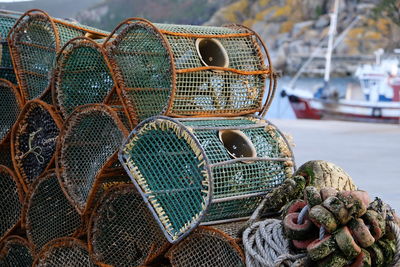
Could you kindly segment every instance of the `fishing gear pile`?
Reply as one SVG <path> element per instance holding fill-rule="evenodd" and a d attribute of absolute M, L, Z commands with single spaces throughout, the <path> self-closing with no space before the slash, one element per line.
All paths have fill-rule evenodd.
<path fill-rule="evenodd" d="M 287 138 L 277 127 L 264 118 L 275 95 L 277 74 L 273 70 L 267 47 L 258 34 L 245 26 L 231 25 L 222 27 L 158 24 L 139 18 L 130 18 L 120 23 L 111 33 L 83 25 L 71 20 L 54 18 L 43 11 L 36 9 L 22 13 L 0 10 L 0 41 L 2 45 L 0 63 L 0 172 L 0 266 L 222 266 L 279 266 L 283 264 L 341 266 L 351 263 L 355 266 L 380 266 L 399 261 L 400 240 L 394 212 L 379 200 L 369 203 L 341 168 L 323 161 L 307 163 L 296 171 L 294 156 Z"/>

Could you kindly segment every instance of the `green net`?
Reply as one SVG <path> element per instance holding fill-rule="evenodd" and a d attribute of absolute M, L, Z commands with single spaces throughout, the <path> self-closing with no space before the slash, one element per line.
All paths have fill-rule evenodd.
<path fill-rule="evenodd" d="M 245 266 L 243 253 L 241 249 L 231 237 L 217 230 L 207 227 L 199 227 L 189 236 L 179 243 L 173 246 L 167 254 L 168 257 L 172 266 L 177 267 L 191 266 L 192 267 L 214 267 L 237 266 Z"/>
<path fill-rule="evenodd" d="M 258 40 L 254 33 L 242 27 L 233 28 L 179 25 L 153 24 L 142 20 L 132 20 L 118 26 L 115 32 L 119 35 L 106 45 L 110 59 L 115 66 L 115 75 L 122 92 L 129 111 L 136 121 L 140 121 L 154 115 L 161 114 L 176 116 L 211 116 L 215 115 L 226 116 L 249 114 L 261 110 L 265 84 L 269 67 L 264 65 L 264 60 Z"/>
<path fill-rule="evenodd" d="M 79 240 L 74 238 L 61 238 L 48 242 L 36 257 L 33 266 L 38 267 L 60 266 L 87 267 L 93 267 L 97 266 L 93 262 L 88 252 L 86 244 Z"/>
<path fill-rule="evenodd" d="M 56 78 L 54 89 L 55 101 L 58 105 L 61 112 L 65 118 L 78 106 L 94 103 L 103 103 L 112 90 L 114 85 L 110 70 L 102 52 L 101 46 L 96 42 L 87 38 L 79 38 L 69 41 L 61 53 L 57 63 Z"/>
<path fill-rule="evenodd" d="M 108 33 L 95 29 L 74 23 L 52 18 L 42 11 L 38 10 L 32 10 L 26 12 L 10 32 L 9 39 L 10 49 L 22 95 L 27 101 L 41 96 L 49 86 L 56 59 L 56 55 L 64 44 L 71 39 L 79 36 L 83 36 L 91 34 L 97 34 L 93 37 L 104 37 Z"/>
<path fill-rule="evenodd" d="M 0 78 L 0 115 L 1 113 L 0 120 L 0 144 L 7 138 L 11 131 L 12 127 L 17 120 L 22 108 L 23 103 L 18 92 L 17 87 L 12 84 L 8 81 Z"/>
<path fill-rule="evenodd" d="M 22 211 L 23 195 L 23 191 L 15 175 L 11 170 L 4 166 L 0 165 L 0 225 L 0 240 L 4 238 L 8 233 L 14 229 L 21 220 Z"/>
<path fill-rule="evenodd" d="M 248 117 L 229 119 L 173 119 L 165 117 L 153 117 L 139 125 L 132 133 L 124 145 L 120 153 L 120 159 L 126 169 L 161 224 L 169 241 L 176 242 L 188 233 L 200 223 L 214 224 L 228 220 L 236 220 L 250 216 L 259 204 L 263 196 L 279 185 L 288 177 L 292 175 L 293 167 L 292 152 L 285 138 L 278 129 L 266 121 Z"/>
<path fill-rule="evenodd" d="M 60 187 L 56 174 L 53 172 L 49 172 L 42 176 L 34 183 L 30 192 L 26 199 L 23 220 L 26 230 L 28 239 L 32 244 L 37 253 L 45 244 L 54 239 L 66 236 L 71 236 L 77 233 L 78 229 L 82 226 L 82 221 L 80 216 L 76 210 L 66 198 Z"/>
<path fill-rule="evenodd" d="M 77 108 L 71 115 L 65 123 L 62 133 L 60 136 L 59 149 L 56 160 L 59 177 L 63 187 L 69 198 L 76 206 L 80 213 L 84 213 L 86 209 L 92 201 L 96 191 L 101 182 L 100 176 L 116 159 L 114 155 L 127 134 L 126 130 L 118 118 L 117 114 L 109 107 L 101 104 L 93 104 Z"/>
<path fill-rule="evenodd" d="M 17 236 L 10 236 L 3 241 L 2 248 L 0 252 L 0 266 L 9 267 L 25 267 L 32 266 L 33 260 L 33 256 L 34 254 L 31 248 L 31 246 L 26 240 L 21 237 Z"/>
<path fill-rule="evenodd" d="M 132 184 L 126 185 L 118 185 L 107 190 L 102 197 L 92 215 L 89 228 L 89 248 L 95 260 L 99 262 L 113 266 L 140 266 L 148 264 L 163 253 L 167 247 L 168 243 L 153 217 L 140 196 Z"/>

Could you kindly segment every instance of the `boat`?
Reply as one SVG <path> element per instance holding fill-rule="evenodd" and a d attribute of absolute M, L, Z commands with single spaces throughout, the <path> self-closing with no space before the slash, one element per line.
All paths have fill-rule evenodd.
<path fill-rule="evenodd" d="M 375 52 L 376 58 L 375 63 L 359 65 L 354 75 L 359 81 L 358 85 L 350 84 L 347 86 L 345 94 L 341 96 L 336 89 L 330 85 L 330 70 L 332 51 L 340 42 L 349 29 L 355 25 L 356 20 L 334 41 L 338 12 L 339 1 L 335 0 L 334 11 L 331 15 L 331 20 L 328 38 L 328 42 L 323 86 L 314 91 L 296 88 L 295 85 L 296 81 L 315 55 L 322 52 L 319 48 L 313 53 L 309 59 L 300 69 L 288 86 L 284 87 L 281 93 L 281 97 L 288 97 L 291 106 L 297 118 L 302 119 L 314 119 L 318 120 L 323 119 L 355 121 L 379 123 L 400 123 L 400 83 L 399 60 L 394 56 L 388 58 L 382 59 L 384 52 L 382 48 Z"/>

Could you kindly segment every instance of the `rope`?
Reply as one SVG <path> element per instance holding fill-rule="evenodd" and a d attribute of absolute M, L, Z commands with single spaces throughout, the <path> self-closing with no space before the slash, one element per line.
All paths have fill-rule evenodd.
<path fill-rule="evenodd" d="M 304 206 L 300 213 L 298 217 L 298 224 L 303 224 L 303 221 L 305 217 L 308 213 L 310 208 L 309 209 L 309 205 L 305 205 L 307 206 Z"/>
<path fill-rule="evenodd" d="M 26 157 L 28 155 L 32 153 L 34 154 L 39 164 L 43 164 L 45 160 L 43 156 L 41 155 L 42 153 L 42 147 L 38 146 L 32 147 L 32 144 L 33 140 L 37 134 L 38 133 L 43 130 L 40 127 L 38 130 L 29 134 L 28 144 L 29 150 L 22 155 L 21 157 L 22 159 Z"/>
<path fill-rule="evenodd" d="M 397 224 L 393 221 L 389 221 L 389 225 L 391 228 L 395 236 L 396 242 L 396 253 L 394 257 L 393 263 L 393 267 L 400 267 L 400 228 L 398 224 Z"/>
<path fill-rule="evenodd" d="M 284 237 L 283 228 L 281 220 L 273 219 L 266 219 L 266 220 L 253 223 L 243 232 L 243 242 L 246 258 L 246 266 L 250 267 L 269 266 L 279 267 L 280 266 L 292 266 L 296 260 L 306 257 L 306 254 L 298 254 L 296 255 L 290 254 L 289 241 Z"/>

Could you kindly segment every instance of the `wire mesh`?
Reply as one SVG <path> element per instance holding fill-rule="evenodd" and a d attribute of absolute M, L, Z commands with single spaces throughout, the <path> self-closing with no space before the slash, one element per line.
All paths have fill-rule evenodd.
<path fill-rule="evenodd" d="M 52 240 L 62 237 L 73 236 L 78 233 L 83 223 L 80 215 L 79 215 L 74 207 L 66 198 L 58 182 L 55 172 L 51 171 L 46 173 L 34 182 L 31 189 L 26 198 L 24 210 L 22 218 L 23 225 L 26 230 L 28 239 L 32 244 L 36 253 L 47 243 Z"/>
<path fill-rule="evenodd" d="M 153 117 L 138 125 L 125 142 L 120 152 L 120 159 L 131 178 L 162 227 L 165 235 L 170 242 L 176 242 L 186 235 L 201 222 L 209 224 L 216 224 L 222 220 L 237 220 L 251 215 L 265 195 L 293 174 L 293 156 L 290 148 L 285 138 L 278 129 L 267 121 L 249 117 L 244 117 L 229 119 L 174 119 L 166 117 Z M 234 156 L 230 151 L 231 147 L 225 144 L 219 137 L 219 132 L 228 130 L 237 131 L 246 138 L 248 144 L 234 143 L 232 147 L 252 146 L 255 154 L 251 157 Z"/>
<path fill-rule="evenodd" d="M 8 137 L 7 139 L 3 141 L 0 145 L 0 165 L 6 166 L 7 167 L 11 169 L 13 169 L 13 165 L 11 153 L 10 139 Z"/>
<path fill-rule="evenodd" d="M 78 106 L 95 103 L 103 103 L 114 87 L 114 81 L 113 81 L 107 60 L 104 55 L 103 50 L 100 44 L 88 38 L 83 37 L 79 37 L 71 40 L 65 45 L 61 52 L 57 61 L 56 75 L 53 93 L 54 97 L 54 102 L 58 104 L 59 109 L 65 118 Z"/>
<path fill-rule="evenodd" d="M 0 120 L 0 145 L 8 137 L 11 131 L 12 127 L 16 121 L 20 113 L 23 106 L 23 102 L 18 92 L 18 88 L 10 82 L 4 79 L 0 79 L 0 115 L 1 113 Z"/>
<path fill-rule="evenodd" d="M 267 58 L 263 56 L 259 40 L 255 33 L 243 27 L 215 27 L 180 25 L 154 24 L 142 19 L 130 19 L 120 24 L 113 32 L 119 35 L 105 43 L 117 82 L 122 91 L 123 97 L 128 110 L 136 122 L 141 121 L 151 116 L 162 114 L 170 116 L 233 116 L 253 113 L 262 110 L 262 101 L 265 89 L 265 81 L 269 79 L 272 70 L 267 50 L 264 48 Z M 200 42 L 205 42 L 205 48 L 201 48 Z M 220 66 L 221 57 L 224 64 Z M 266 59 L 268 66 L 263 65 Z"/>
<path fill-rule="evenodd" d="M 115 186 L 106 191 L 96 207 L 91 217 L 88 234 L 89 238 L 89 249 L 96 262 L 102 263 L 113 266 L 140 266 L 148 264 L 161 255 L 169 247 L 168 243 L 153 217 L 143 201 L 141 197 L 132 184 L 124 184 Z"/>
<path fill-rule="evenodd" d="M 80 36 L 91 35 L 102 39 L 108 33 L 90 27 L 50 17 L 48 14 L 40 10 L 28 10 L 16 23 L 11 30 L 8 36 L 8 42 L 18 82 L 21 88 L 21 93 L 24 99 L 29 100 L 36 98 L 42 95 L 48 87 L 50 83 L 52 73 L 55 66 L 56 55 L 64 44 L 71 39 Z"/>
<path fill-rule="evenodd" d="M 0 165 L 0 199 L 3 201 L 0 201 L 0 241 L 9 233 L 20 223 L 21 219 L 23 200 L 23 191 L 14 173 L 8 168 L 4 166 Z"/>
<path fill-rule="evenodd" d="M 63 266 L 84 267 L 92 267 L 97 266 L 93 262 L 88 252 L 86 244 L 79 240 L 74 238 L 61 238 L 48 242 L 37 255 L 32 266 L 35 267 Z"/>
<path fill-rule="evenodd" d="M 22 14 L 17 12 L 0 10 L 0 40 L 1 50 L 0 55 L 1 53 L 0 68 L 0 78 L 8 80 L 15 84 L 17 83 L 13 67 L 9 49 L 7 41 L 7 36 L 9 32 L 17 20 Z"/>
<path fill-rule="evenodd" d="M 34 254 L 31 245 L 28 241 L 23 238 L 19 236 L 8 236 L 2 243 L 2 247 L 0 253 L 0 266 L 9 267 L 27 267 L 32 265 L 33 261 L 33 256 Z"/>
<path fill-rule="evenodd" d="M 30 186 L 44 171 L 48 169 L 53 162 L 57 139 L 59 135 L 62 124 L 62 120 L 56 113 L 53 107 L 39 100 L 30 100 L 25 106 L 13 128 L 11 139 L 12 139 L 12 150 L 14 167 L 26 192 L 27 192 Z"/>
<path fill-rule="evenodd" d="M 116 161 L 116 153 L 121 143 L 128 133 L 119 119 L 116 113 L 108 106 L 101 104 L 91 104 L 77 108 L 66 121 L 60 135 L 57 151 L 56 161 L 57 173 L 61 184 L 69 199 L 75 206 L 80 214 L 85 213 L 86 209 L 91 206 L 91 203 L 96 195 L 96 191 L 102 181 L 101 177 L 102 173 Z"/>
<path fill-rule="evenodd" d="M 244 255 L 242 250 L 231 237 L 215 229 L 207 227 L 199 227 L 191 234 L 179 243 L 175 245 L 168 251 L 167 255 L 173 267 L 186 266 L 196 267 L 198 266 L 205 267 L 209 266 L 211 267 L 240 266 L 244 266 Z"/>

